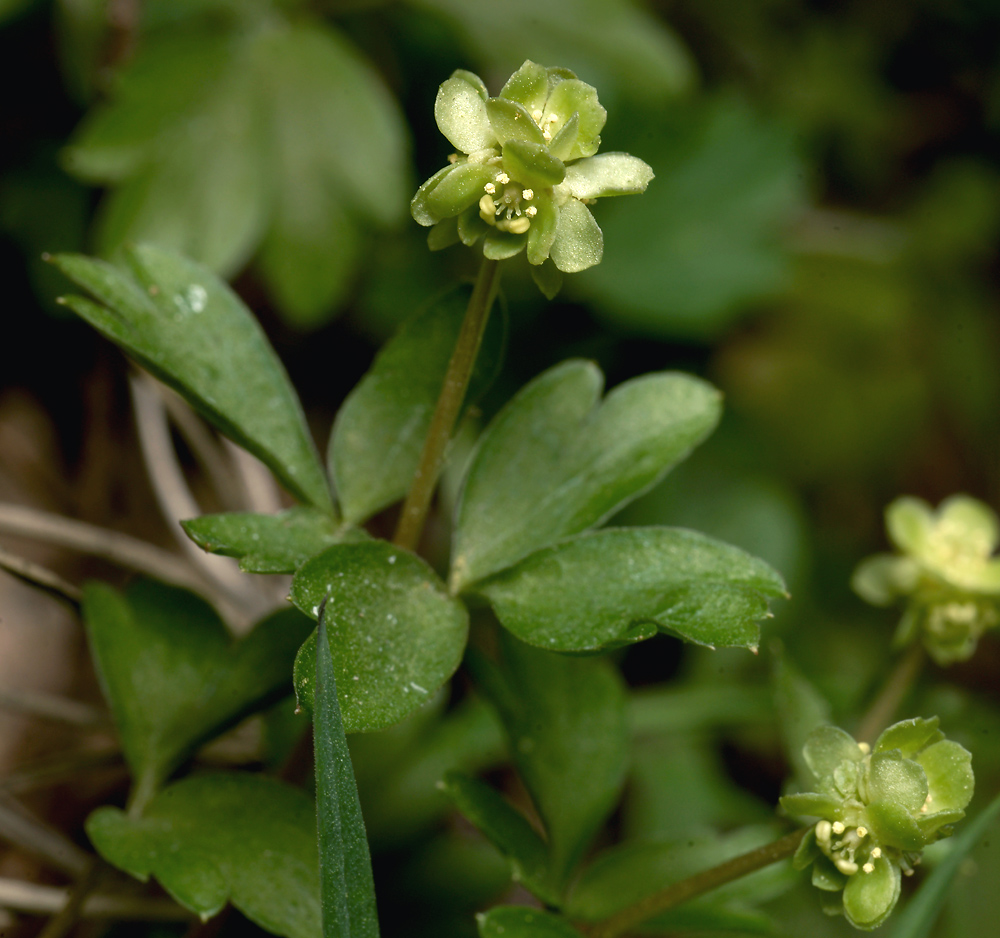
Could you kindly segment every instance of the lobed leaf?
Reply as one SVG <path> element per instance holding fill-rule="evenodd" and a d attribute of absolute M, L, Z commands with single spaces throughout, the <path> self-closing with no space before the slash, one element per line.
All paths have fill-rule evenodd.
<path fill-rule="evenodd" d="M 477 657 L 470 660 L 479 686 L 498 710 L 510 743 L 511 756 L 547 829 L 550 879 L 556 889 L 563 888 L 594 833 L 613 808 L 620 793 L 628 760 L 626 700 L 620 677 L 608 661 L 598 658 L 575 658 L 539 651 L 505 636 L 500 666 Z"/>
<path fill-rule="evenodd" d="M 660 479 L 713 429 L 720 415 L 719 393 L 699 379 L 675 373 L 652 374 L 624 383 L 600 401 L 603 377 L 595 365 L 582 361 L 569 361 L 549 370 L 527 385 L 494 419 L 483 434 L 468 471 L 456 517 L 451 585 L 457 592 L 521 560 L 534 551 L 595 526 Z"/>
<path fill-rule="evenodd" d="M 369 731 L 390 726 L 426 701 L 451 677 L 461 660 L 467 639 L 468 617 L 464 605 L 448 595 L 431 568 L 419 558 L 382 540 L 336 545 L 307 561 L 294 576 L 290 597 L 295 606 L 316 619 L 324 606 L 343 722 L 347 732 Z M 314 633 L 300 650 L 295 663 L 295 688 L 301 703 L 312 709 L 316 642 Z"/>
<path fill-rule="evenodd" d="M 282 610 L 263 619 L 248 636 L 233 644 L 223 623 L 209 605 L 189 591 L 141 579 L 133 583 L 123 595 L 101 583 L 89 583 L 84 591 L 83 616 L 100 683 L 115 719 L 125 756 L 134 776 L 133 803 L 140 808 L 195 747 L 236 722 L 239 718 L 290 692 L 291 667 L 298 647 L 309 632 L 309 621 L 295 610 Z"/>
<path fill-rule="evenodd" d="M 523 641 L 555 651 L 586 651 L 649 638 L 658 628 L 702 645 L 756 648 L 759 642 L 758 620 L 767 615 L 768 599 L 785 596 L 783 580 L 767 564 L 735 548 L 694 532 L 668 528 L 624 528 L 587 533 L 529 555 L 514 566 L 479 584 L 474 590 L 489 600 L 502 624 Z"/>
<path fill-rule="evenodd" d="M 126 264 L 120 267 L 79 255 L 57 255 L 53 262 L 67 276 L 98 299 L 98 304 L 71 295 L 65 301 L 75 312 L 144 367 L 180 393 L 199 412 L 219 430 L 262 460 L 295 496 L 321 509 L 333 511 L 328 484 L 297 396 L 282 365 L 255 318 L 233 291 L 204 266 L 147 244 L 126 251 Z"/>
<path fill-rule="evenodd" d="M 202 516 L 181 522 L 181 526 L 191 539 L 207 552 L 239 558 L 241 571 L 252 573 L 271 574 L 294 573 L 307 559 L 335 543 L 367 539 L 367 535 L 360 529 L 338 526 L 328 514 L 306 506 L 298 506 L 274 515 L 266 515 L 250 512 L 235 512 Z"/>
<path fill-rule="evenodd" d="M 317 938 L 321 931 L 320 882 L 317 853 L 315 812 L 311 799 L 302 791 L 274 779 L 247 773 L 213 773 L 189 777 L 161 791 L 148 805 L 142 817 L 133 817 L 114 807 L 100 807 L 87 818 L 86 831 L 102 858 L 144 882 L 153 875 L 177 902 L 206 920 L 220 912 L 228 901 L 263 929 L 286 938 Z"/>
<path fill-rule="evenodd" d="M 330 442 L 328 459 L 345 519 L 355 524 L 403 497 L 411 485 L 469 299 L 469 288 L 462 287 L 445 293 L 402 327 L 398 333 L 382 348 L 368 372 L 354 388 L 338 412 Z M 477 400 L 494 379 L 501 365 L 506 327 L 502 311 L 497 309 L 488 323 L 466 398 L 466 406 Z"/>

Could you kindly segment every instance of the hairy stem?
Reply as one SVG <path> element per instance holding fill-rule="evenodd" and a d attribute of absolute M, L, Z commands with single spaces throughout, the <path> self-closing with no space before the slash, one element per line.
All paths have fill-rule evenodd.
<path fill-rule="evenodd" d="M 419 542 L 444 459 L 444 455 L 463 403 L 497 288 L 499 263 L 484 257 L 448 367 L 441 393 L 438 399 L 411 488 L 406 498 L 393 541 L 396 545 L 413 551 Z"/>
<path fill-rule="evenodd" d="M 871 744 L 890 723 L 920 672 L 925 659 L 924 647 L 918 643 L 911 646 L 890 674 L 879 693 L 860 722 L 856 736 L 859 741 Z"/>
<path fill-rule="evenodd" d="M 795 831 L 776 841 L 736 857 L 710 869 L 668 886 L 650 895 L 592 927 L 588 934 L 590 938 L 616 938 L 657 915 L 705 893 L 793 855 L 808 828 L 803 828 Z"/>

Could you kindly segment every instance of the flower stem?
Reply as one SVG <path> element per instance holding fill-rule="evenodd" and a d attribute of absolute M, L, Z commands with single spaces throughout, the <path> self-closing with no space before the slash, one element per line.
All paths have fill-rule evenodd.
<path fill-rule="evenodd" d="M 437 402 L 414 479 L 403 506 L 393 541 L 399 547 L 413 551 L 419 542 L 444 459 L 444 455 L 463 403 L 497 288 L 499 263 L 484 257 L 448 367 L 441 392 Z"/>
<path fill-rule="evenodd" d="M 925 656 L 922 644 L 917 643 L 912 645 L 890 674 L 878 695 L 860 722 L 856 736 L 859 741 L 871 744 L 890 723 L 893 717 L 915 681 L 923 665 Z"/>
<path fill-rule="evenodd" d="M 615 938 L 657 915 L 693 898 L 793 855 L 808 828 L 803 828 L 795 831 L 778 840 L 724 862 L 716 867 L 703 871 L 652 894 L 595 925 L 588 933 L 589 938 Z"/>

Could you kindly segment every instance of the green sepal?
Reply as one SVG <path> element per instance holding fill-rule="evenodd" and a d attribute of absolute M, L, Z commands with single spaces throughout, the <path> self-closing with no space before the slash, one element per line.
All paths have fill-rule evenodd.
<path fill-rule="evenodd" d="M 546 261 L 539 265 L 529 264 L 529 271 L 536 285 L 545 297 L 551 301 L 557 296 L 561 289 L 563 281 L 563 275 L 551 261 Z"/>
<path fill-rule="evenodd" d="M 441 219 L 429 208 L 428 199 L 431 192 L 449 175 L 456 169 L 458 164 L 449 164 L 436 172 L 420 186 L 411 201 L 411 216 L 421 225 L 427 227 L 437 224 Z"/>
<path fill-rule="evenodd" d="M 444 249 L 458 242 L 460 238 L 457 217 L 448 217 L 433 225 L 428 234 L 427 241 L 428 247 L 432 252 Z"/>
<path fill-rule="evenodd" d="M 580 117 L 578 112 L 574 112 L 548 144 L 549 152 L 554 156 L 564 161 L 570 160 L 579 135 Z"/>
<path fill-rule="evenodd" d="M 797 870 L 803 870 L 810 866 L 817 858 L 823 855 L 816 840 L 815 829 L 815 824 L 803 837 L 792 858 L 792 867 Z"/>
<path fill-rule="evenodd" d="M 458 235 L 463 244 L 467 246 L 472 246 L 481 238 L 493 229 L 480 215 L 478 204 L 474 204 L 459 215 L 457 219 L 457 227 Z"/>
<path fill-rule="evenodd" d="M 512 232 L 501 231 L 489 225 L 483 244 L 483 253 L 485 258 L 496 261 L 503 260 L 515 256 L 523 250 L 527 241 L 526 233 L 516 234 Z"/>

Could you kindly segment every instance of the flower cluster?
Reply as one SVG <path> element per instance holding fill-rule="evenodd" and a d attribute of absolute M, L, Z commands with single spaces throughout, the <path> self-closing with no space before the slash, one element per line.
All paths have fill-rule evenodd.
<path fill-rule="evenodd" d="M 996 515 L 987 505 L 961 494 L 945 500 L 936 512 L 922 500 L 909 497 L 897 499 L 886 509 L 887 533 L 902 555 L 879 554 L 862 562 L 851 581 L 856 592 L 868 602 L 883 606 L 905 598 L 907 606 L 896 637 L 901 644 L 921 639 L 936 662 L 943 665 L 970 658 L 983 631 L 1000 624 L 1000 557 L 992 556 L 1000 541 L 1000 526 Z"/>
<path fill-rule="evenodd" d="M 448 164 L 420 186 L 411 204 L 412 215 L 421 225 L 432 226 L 428 241 L 433 250 L 461 241 L 470 246 L 482 240 L 484 256 L 498 261 L 525 250 L 537 284 L 550 297 L 558 290 L 562 272 L 578 272 L 600 262 L 603 251 L 602 233 L 587 205 L 599 197 L 643 192 L 654 174 L 645 162 L 626 153 L 597 154 L 606 115 L 595 90 L 564 68 L 546 68 L 528 60 L 508 80 L 498 97 L 490 97 L 480 77 L 460 69 L 441 85 L 434 105 L 438 128 L 456 149 Z"/>
<path fill-rule="evenodd" d="M 793 860 L 799 870 L 812 865 L 812 884 L 837 898 L 826 910 L 837 913 L 842 911 L 854 926 L 866 930 L 876 927 L 890 914 L 900 894 L 901 873 L 910 874 L 926 845 L 951 834 L 951 825 L 962 818 L 973 793 L 974 783 L 970 753 L 957 743 L 945 739 L 936 719 L 917 718 L 895 724 L 883 732 L 873 747 L 855 741 L 849 734 L 833 726 L 818 727 L 809 737 L 803 750 L 806 762 L 817 781 L 817 791 L 783 796 L 781 806 L 789 815 L 820 818 L 803 840 Z"/>

